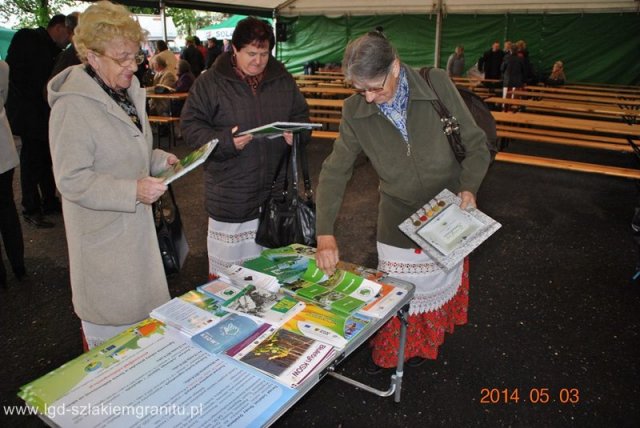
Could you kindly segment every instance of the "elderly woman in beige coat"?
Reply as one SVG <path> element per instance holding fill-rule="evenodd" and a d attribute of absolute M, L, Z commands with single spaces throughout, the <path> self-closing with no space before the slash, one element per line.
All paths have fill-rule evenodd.
<path fill-rule="evenodd" d="M 49 102 L 52 108 L 50 122 L 50 140 L 55 180 L 63 200 L 63 211 L 69 251 L 71 283 L 74 309 L 81 320 L 85 338 L 90 348 L 147 317 L 150 311 L 170 299 L 156 236 L 151 206 L 167 189 L 160 179 L 151 177 L 179 160 L 172 154 L 152 149 L 152 134 L 145 112 L 145 95 L 134 75 L 141 60 L 138 56 L 139 47 L 144 38 L 144 32 L 125 7 L 102 1 L 91 6 L 80 16 L 73 41 L 83 64 L 68 68 L 51 80 L 48 86 Z"/>

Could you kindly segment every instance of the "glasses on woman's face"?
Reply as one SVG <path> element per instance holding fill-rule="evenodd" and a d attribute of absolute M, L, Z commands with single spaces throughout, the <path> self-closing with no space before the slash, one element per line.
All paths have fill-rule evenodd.
<path fill-rule="evenodd" d="M 353 88 L 355 92 L 361 95 L 363 95 L 368 92 L 371 93 L 376 94 L 382 92 L 385 88 L 386 83 L 388 76 L 391 72 L 389 70 L 385 75 L 384 79 L 381 85 L 378 87 L 369 88 L 365 89 L 357 88 Z"/>
<path fill-rule="evenodd" d="M 96 54 L 105 57 L 111 60 L 121 67 L 124 68 L 128 67 L 135 63 L 136 65 L 140 65 L 144 62 L 145 56 L 143 53 L 138 53 L 132 56 L 128 56 L 121 59 L 115 58 L 106 54 L 93 51 Z"/>

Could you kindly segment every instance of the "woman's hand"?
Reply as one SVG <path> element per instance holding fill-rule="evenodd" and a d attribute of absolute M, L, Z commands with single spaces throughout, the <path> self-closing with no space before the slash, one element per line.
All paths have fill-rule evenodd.
<path fill-rule="evenodd" d="M 244 149 L 247 144 L 253 139 L 253 135 L 249 134 L 245 135 L 239 136 L 234 136 L 233 139 L 234 145 L 236 149 L 236 150 L 240 151 Z M 232 135 L 236 133 L 238 129 L 238 126 L 234 126 L 231 131 Z"/>
<path fill-rule="evenodd" d="M 286 143 L 291 146 L 293 143 L 293 133 L 287 131 L 283 133 L 283 137 L 284 137 Z"/>
<path fill-rule="evenodd" d="M 339 253 L 335 236 L 331 235 L 319 235 L 317 238 L 316 265 L 326 274 L 330 276 L 335 272 L 336 266 L 339 260 Z"/>
<path fill-rule="evenodd" d="M 150 205 L 160 198 L 168 188 L 164 183 L 162 178 L 150 177 L 146 177 L 141 179 L 137 180 L 137 185 L 136 198 L 139 202 Z"/>
<path fill-rule="evenodd" d="M 461 199 L 460 209 L 474 208 L 477 208 L 476 200 L 475 196 L 472 192 L 466 191 L 461 191 L 458 195 Z"/>
<path fill-rule="evenodd" d="M 179 162 L 179 159 L 173 154 L 169 154 L 169 155 L 167 158 L 167 162 L 168 166 L 171 166 Z"/>

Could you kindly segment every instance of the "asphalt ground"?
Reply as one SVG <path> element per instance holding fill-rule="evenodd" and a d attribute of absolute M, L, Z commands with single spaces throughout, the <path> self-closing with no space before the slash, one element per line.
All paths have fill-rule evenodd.
<path fill-rule="evenodd" d="M 437 359 L 405 371 L 401 403 L 395 403 L 392 398 L 381 398 L 331 378 L 325 378 L 275 423 L 276 427 L 316 426 L 321 427 L 640 427 L 638 360 L 640 356 L 640 284 L 630 282 L 640 257 L 629 227 L 638 195 L 637 184 L 632 180 L 501 163 L 493 164 L 478 195 L 479 207 L 502 224 L 502 228 L 471 255 L 469 323 L 447 336 Z M 0 357 L 0 427 L 36 427 L 44 425 L 37 417 L 8 416 L 6 406 L 23 404 L 16 394 L 20 387 L 81 354 L 80 323 L 71 306 L 67 253 L 62 216 L 54 216 L 55 229 L 42 230 L 23 223 L 28 278 L 19 283 L 9 274 L 8 290 L 0 290 L 0 342 L 4 350 Z M 378 179 L 364 157 L 358 163 L 336 226 L 343 260 L 375 267 L 375 231 Z M 207 218 L 204 210 L 202 170 L 198 170 L 176 182 L 174 187 L 191 249 L 183 270 L 168 280 L 174 297 L 206 281 L 207 272 L 206 239 Z M 611 154 L 512 142 L 506 150 L 637 167 L 634 155 Z M 341 364 L 340 372 L 384 390 L 389 386 L 390 372 L 370 376 L 363 371 L 369 353 L 365 345 Z M 308 145 L 313 181 L 333 144 L 319 139 Z M 172 150 L 182 156 L 188 152 L 182 145 Z M 15 179 L 16 199 L 19 200 L 18 172 Z"/>

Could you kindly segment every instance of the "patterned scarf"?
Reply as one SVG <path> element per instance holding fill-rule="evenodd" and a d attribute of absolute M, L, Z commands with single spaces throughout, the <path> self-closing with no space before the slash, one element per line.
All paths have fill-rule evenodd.
<path fill-rule="evenodd" d="M 407 115 L 409 92 L 408 80 L 405 69 L 401 66 L 398 84 L 394 98 L 387 103 L 379 104 L 378 107 L 382 113 L 386 116 L 401 133 L 406 143 L 408 144 Z"/>
<path fill-rule="evenodd" d="M 231 61 L 234 71 L 239 78 L 247 83 L 251 89 L 254 96 L 258 95 L 257 94 L 257 89 L 260 83 L 264 77 L 264 71 L 257 75 L 253 76 L 246 75 L 237 65 L 237 60 L 235 54 L 231 56 Z"/>
<path fill-rule="evenodd" d="M 140 131 L 142 131 L 142 125 L 136 109 L 132 102 L 129 99 L 125 90 L 117 91 L 111 88 L 100 78 L 92 67 L 88 63 L 84 69 L 91 78 L 119 105 L 130 118 Z"/>

